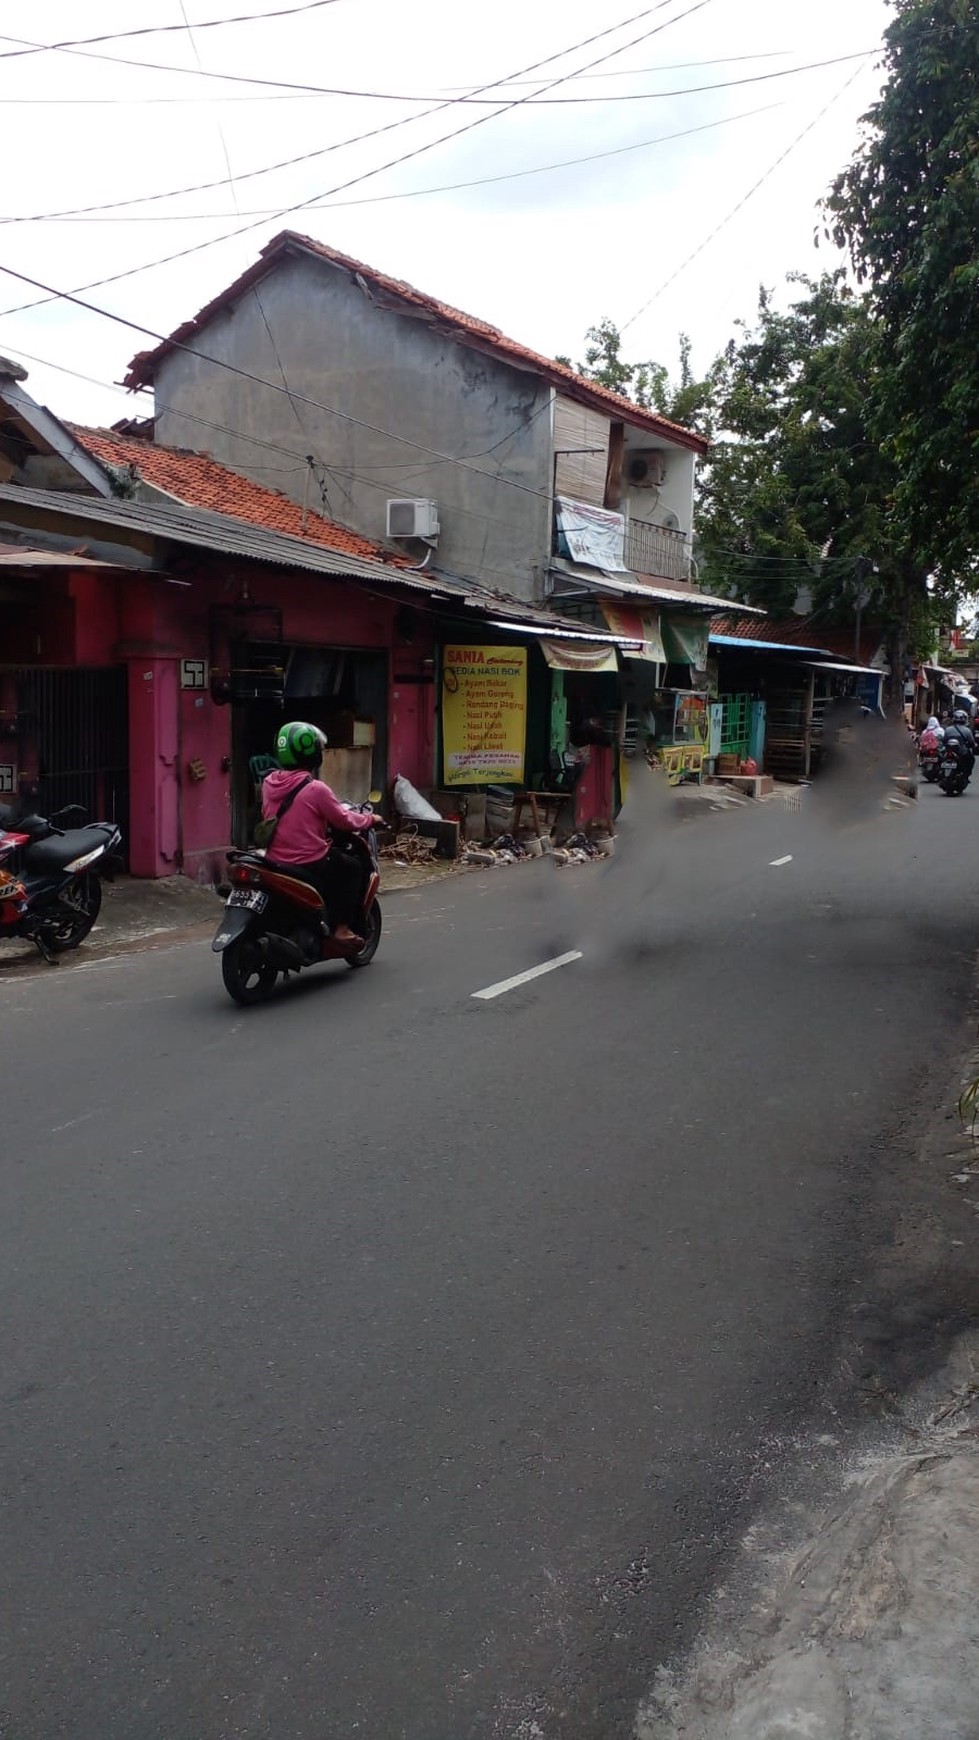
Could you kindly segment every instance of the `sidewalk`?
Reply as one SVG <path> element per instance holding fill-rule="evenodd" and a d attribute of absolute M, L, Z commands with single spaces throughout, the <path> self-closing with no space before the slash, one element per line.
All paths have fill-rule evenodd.
<path fill-rule="evenodd" d="M 750 1619 L 736 1637 L 705 1642 L 687 1679 L 677 1685 L 664 1678 L 636 1728 L 637 1740 L 975 1740 L 979 1718 L 979 1558 L 975 1525 L 979 1512 L 979 1336 L 959 1353 L 972 1372 L 907 1445 L 851 1473 L 848 1494 L 837 1507 L 814 1519 L 813 1541 L 793 1554 L 787 1570 L 756 1595 Z"/>
<path fill-rule="evenodd" d="M 92 935 L 92 942 L 114 945 L 145 940 L 168 933 L 216 922 L 222 903 L 221 897 L 209 886 L 201 886 L 180 875 L 154 880 L 123 877 L 104 885 L 102 913 Z M 441 862 L 429 865 L 401 866 L 386 862 L 381 866 L 381 896 L 416 888 L 441 879 L 457 870 L 457 865 Z"/>

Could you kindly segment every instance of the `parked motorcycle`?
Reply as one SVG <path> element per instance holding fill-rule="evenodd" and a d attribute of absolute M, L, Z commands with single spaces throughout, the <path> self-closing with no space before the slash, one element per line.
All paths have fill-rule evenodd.
<path fill-rule="evenodd" d="M 116 824 L 102 821 L 64 829 L 58 823 L 86 814 L 79 806 L 71 806 L 48 819 L 31 813 L 19 817 L 12 807 L 0 805 L 0 940 L 22 937 L 31 940 L 48 964 L 55 964 L 58 955 L 81 944 L 97 921 L 102 904 L 102 877 L 112 878 L 117 868 L 121 834 Z"/>
<path fill-rule="evenodd" d="M 223 983 L 231 998 L 242 1006 L 261 1002 L 271 995 L 280 974 L 286 977 L 324 961 L 342 960 L 352 968 L 366 967 L 373 959 L 380 941 L 382 924 L 378 894 L 380 879 L 376 831 L 372 829 L 352 834 L 334 834 L 331 849 L 355 855 L 361 871 L 362 893 L 358 930 L 362 940 L 355 944 L 339 942 L 333 937 L 320 891 L 294 867 L 277 864 L 259 849 L 228 854 L 230 891 L 211 949 L 221 957 Z"/>
<path fill-rule="evenodd" d="M 944 794 L 950 796 L 961 795 L 969 784 L 974 766 L 975 757 L 966 745 L 953 739 L 946 738 L 941 748 L 939 764 L 938 784 Z"/>

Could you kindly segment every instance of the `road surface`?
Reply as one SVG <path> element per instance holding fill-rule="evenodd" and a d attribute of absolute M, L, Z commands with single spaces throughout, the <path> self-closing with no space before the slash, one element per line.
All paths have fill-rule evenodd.
<path fill-rule="evenodd" d="M 657 1667 L 692 1637 L 701 1607 L 765 1475 L 805 1427 L 832 1359 L 835 1331 L 887 1230 L 888 1201 L 909 1188 L 913 1133 L 967 1042 L 975 949 L 979 791 L 950 802 L 929 788 L 908 811 L 883 816 L 873 794 L 827 788 L 802 808 L 634 820 L 611 867 L 554 872 L 545 862 L 466 877 L 387 903 L 385 942 L 370 971 L 311 974 L 259 1011 L 232 1007 L 205 941 L 42 973 L 0 962 L 4 1055 L 0 1212 L 2 1554 L 0 1560 L 0 1734 L 18 1740 L 626 1740 Z M 580 954 L 546 973 L 478 998 L 541 964 Z"/>

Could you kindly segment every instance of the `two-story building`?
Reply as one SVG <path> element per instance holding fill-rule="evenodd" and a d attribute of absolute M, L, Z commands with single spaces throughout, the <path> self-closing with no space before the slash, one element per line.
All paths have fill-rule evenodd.
<path fill-rule="evenodd" d="M 552 757 L 578 735 L 593 751 L 591 802 L 599 814 L 615 805 L 602 738 L 613 740 L 628 716 L 657 712 L 670 742 L 675 718 L 678 744 L 695 758 L 705 738 L 706 712 L 681 698 L 706 685 L 708 614 L 725 602 L 704 596 L 691 577 L 695 464 L 708 446 L 702 437 L 509 338 L 495 327 L 308 237 L 287 230 L 272 240 L 250 268 L 162 342 L 133 360 L 126 380 L 131 389 L 153 392 L 156 441 L 206 451 L 245 475 L 262 477 L 271 452 L 293 460 L 283 485 L 298 503 L 322 488 L 344 522 L 366 538 L 392 537 L 431 572 L 505 592 L 634 639 L 641 656 L 611 670 L 538 669 L 547 678 Z"/>

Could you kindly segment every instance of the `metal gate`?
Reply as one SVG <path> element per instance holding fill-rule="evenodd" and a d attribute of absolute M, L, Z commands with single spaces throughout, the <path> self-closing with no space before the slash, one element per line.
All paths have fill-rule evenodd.
<path fill-rule="evenodd" d="M 38 786 L 37 809 L 48 814 L 68 804 L 80 804 L 92 819 L 117 821 L 123 836 L 123 851 L 128 858 L 129 808 L 128 689 L 125 667 L 104 669 L 20 668 L 15 673 L 20 772 L 36 772 Z"/>

